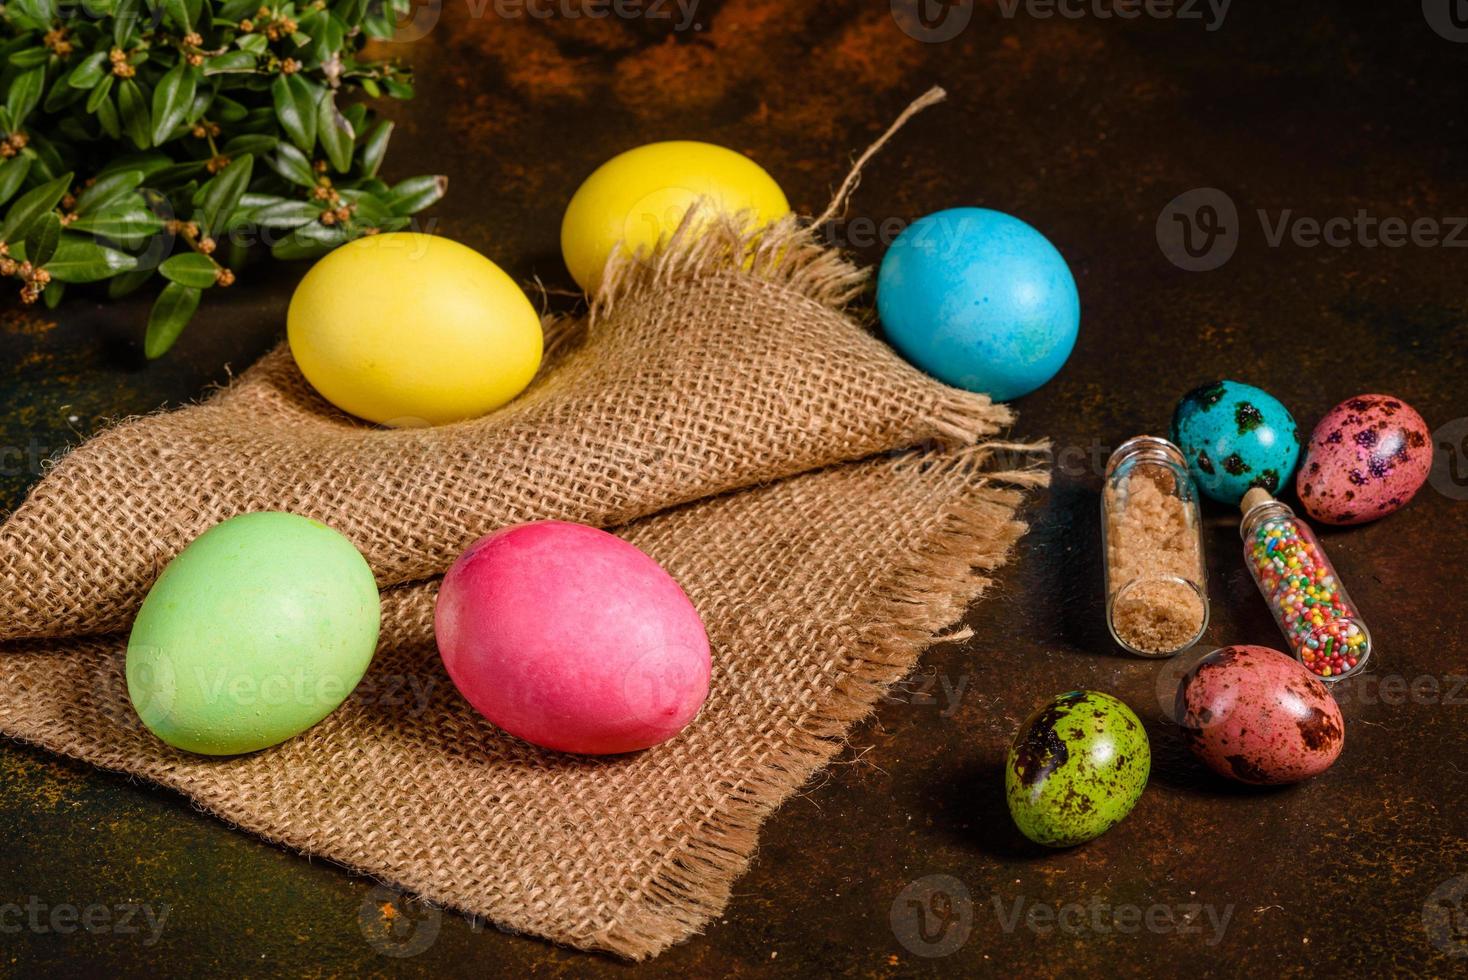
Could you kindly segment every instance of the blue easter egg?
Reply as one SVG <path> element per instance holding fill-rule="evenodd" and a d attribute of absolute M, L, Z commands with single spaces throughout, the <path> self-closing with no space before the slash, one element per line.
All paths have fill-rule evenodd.
<path fill-rule="evenodd" d="M 1030 393 L 1050 380 L 1063 366 L 1075 345 L 1080 319 L 1080 305 L 1075 281 L 1062 255 L 1041 233 L 1017 218 L 990 209 L 956 208 L 928 215 L 901 232 L 884 257 L 877 281 L 877 308 L 888 339 L 910 362 L 946 383 L 1004 401 Z"/>
<path fill-rule="evenodd" d="M 1171 437 L 1187 458 L 1193 478 L 1207 495 L 1224 504 L 1237 505 L 1248 490 L 1260 486 L 1274 495 L 1290 479 L 1296 466 L 1300 449 L 1296 421 L 1279 401 L 1260 388 L 1234 381 L 1225 380 L 1203 385 L 1183 396 L 1174 412 Z"/>

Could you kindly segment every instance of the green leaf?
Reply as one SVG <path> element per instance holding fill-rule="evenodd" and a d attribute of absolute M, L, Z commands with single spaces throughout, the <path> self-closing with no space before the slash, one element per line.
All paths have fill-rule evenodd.
<path fill-rule="evenodd" d="M 219 122 L 238 122 L 250 113 L 250 111 L 227 95 L 214 95 L 214 121 Z"/>
<path fill-rule="evenodd" d="M 160 265 L 158 271 L 165 277 L 173 282 L 197 288 L 208 288 L 216 283 L 216 264 L 208 257 L 194 251 L 171 256 Z"/>
<path fill-rule="evenodd" d="M 32 157 L 25 155 L 19 155 L 0 163 L 0 205 L 9 200 L 21 186 L 30 170 Z"/>
<path fill-rule="evenodd" d="M 374 176 L 378 173 L 395 125 L 391 122 L 384 120 L 371 131 L 364 142 L 360 157 L 362 170 L 365 176 Z"/>
<path fill-rule="evenodd" d="M 317 120 L 316 93 L 309 84 L 298 74 L 279 74 L 271 85 L 272 100 L 279 123 L 295 145 L 308 155 L 313 152 L 316 139 Z"/>
<path fill-rule="evenodd" d="M 30 146 L 23 152 L 35 154 L 31 176 L 33 180 L 38 176 L 47 180 L 53 179 L 68 171 L 57 148 L 40 130 L 32 129 L 30 133 Z"/>
<path fill-rule="evenodd" d="M 54 0 L 12 0 L 14 8 L 32 19 L 43 24 L 55 18 L 57 13 Z"/>
<path fill-rule="evenodd" d="M 215 15 L 216 21 L 233 22 L 238 22 L 254 12 L 259 7 L 259 0 L 228 0 L 219 8 Z"/>
<path fill-rule="evenodd" d="M 203 185 L 201 201 L 197 215 L 197 219 L 205 235 L 213 235 L 224 227 L 224 222 L 235 209 L 248 186 L 253 166 L 253 156 L 246 154 L 235 159 L 222 171 Z"/>
<path fill-rule="evenodd" d="M 191 126 L 199 120 L 212 105 L 214 97 L 211 87 L 206 86 L 203 90 L 198 91 L 188 106 L 183 122 Z M 198 69 L 189 69 L 198 74 Z"/>
<path fill-rule="evenodd" d="M 58 245 L 61 232 L 60 216 L 52 210 L 32 224 L 30 231 L 26 234 L 25 249 L 27 258 L 36 266 L 44 266 L 54 254 Z"/>
<path fill-rule="evenodd" d="M 165 224 L 160 217 L 147 208 L 125 205 L 107 208 L 77 219 L 69 226 L 72 230 L 84 232 L 113 241 L 128 248 L 135 248 L 141 240 L 162 230 Z"/>
<path fill-rule="evenodd" d="M 54 309 L 58 306 L 64 295 L 65 289 L 65 284 L 53 281 L 46 286 L 42 294 L 45 305 L 48 309 Z"/>
<path fill-rule="evenodd" d="M 106 74 L 108 64 L 108 56 L 106 51 L 98 51 L 83 60 L 72 71 L 68 77 L 67 84 L 73 88 L 82 89 L 92 89 L 101 82 Z"/>
<path fill-rule="evenodd" d="M 240 206 L 249 209 L 255 209 L 283 202 L 289 199 L 280 195 L 255 191 L 248 191 L 241 197 Z"/>
<path fill-rule="evenodd" d="M 72 173 L 67 173 L 29 191 L 12 204 L 0 229 L 0 241 L 13 242 L 24 240 L 33 224 L 52 211 L 70 187 Z"/>
<path fill-rule="evenodd" d="M 66 85 L 64 75 L 53 83 L 49 92 L 41 104 L 43 111 L 49 114 L 59 114 L 65 109 L 73 104 L 84 100 L 86 92 Z M 71 123 L 81 129 L 81 119 L 69 115 L 58 122 L 58 126 Z"/>
<path fill-rule="evenodd" d="M 206 167 L 206 161 L 199 160 L 170 164 L 149 175 L 150 184 L 156 183 L 160 187 L 172 188 L 175 184 L 193 177 L 205 171 Z"/>
<path fill-rule="evenodd" d="M 248 219 L 259 225 L 273 227 L 294 227 L 307 222 L 317 220 L 322 212 L 323 208 L 304 201 L 288 200 L 281 201 L 252 209 Z"/>
<path fill-rule="evenodd" d="M 228 73 L 253 73 L 256 69 L 258 62 L 257 55 L 248 51 L 238 50 L 224 53 L 207 59 L 203 67 L 203 73 L 206 77 Z"/>
<path fill-rule="evenodd" d="M 342 193 L 345 198 L 357 206 L 356 215 L 359 222 L 375 226 L 380 226 L 391 220 L 394 216 L 389 208 L 379 199 L 374 195 L 358 191 Z"/>
<path fill-rule="evenodd" d="M 77 215 L 82 216 L 106 207 L 131 193 L 141 185 L 145 177 L 143 170 L 125 170 L 99 176 L 97 180 L 80 194 L 73 210 Z"/>
<path fill-rule="evenodd" d="M 101 103 L 93 110 L 98 120 L 99 125 L 106 136 L 115 141 L 123 139 L 122 123 L 117 108 L 111 99 L 103 99 Z"/>
<path fill-rule="evenodd" d="M 6 98 L 6 107 L 14 127 L 18 128 L 22 126 L 26 118 L 39 101 L 44 87 L 46 70 L 43 64 L 22 73 L 11 82 Z"/>
<path fill-rule="evenodd" d="M 265 154 L 276 148 L 280 141 L 276 137 L 262 134 L 247 134 L 232 138 L 221 147 L 221 154 L 232 157 L 247 153 L 257 156 Z"/>
<path fill-rule="evenodd" d="M 271 248 L 272 254 L 277 260 L 293 260 L 319 257 L 349 240 L 351 235 L 340 225 L 326 226 L 318 222 L 311 222 L 297 228 Z"/>
<path fill-rule="evenodd" d="M 129 40 L 136 30 L 140 28 L 143 15 L 141 0 L 118 0 L 113 12 L 113 35 L 114 47 L 126 48 Z"/>
<path fill-rule="evenodd" d="M 342 110 L 343 114 L 351 124 L 354 131 L 360 133 L 367 129 L 368 117 L 369 112 L 367 106 L 361 102 L 354 102 Z"/>
<path fill-rule="evenodd" d="M 87 99 L 86 108 L 89 113 L 96 113 L 103 102 L 109 102 L 108 97 L 114 82 L 115 75 L 107 74 L 101 80 L 90 92 Z"/>
<path fill-rule="evenodd" d="M 359 26 L 362 18 L 365 14 L 368 0 L 342 0 L 336 5 L 335 14 L 340 17 L 348 29 Z"/>
<path fill-rule="evenodd" d="M 294 145 L 282 143 L 278 146 L 276 156 L 267 160 L 273 170 L 287 180 L 300 186 L 311 188 L 316 186 L 315 174 L 308 159 Z"/>
<path fill-rule="evenodd" d="M 147 102 L 139 85 L 131 77 L 122 80 L 119 86 L 118 107 L 123 127 L 128 136 L 139 149 L 147 149 L 151 144 L 151 130 Z"/>
<path fill-rule="evenodd" d="M 392 187 L 387 203 L 395 215 L 404 216 L 414 214 L 430 206 L 443 197 L 447 190 L 448 178 L 442 175 L 427 175 L 408 179 Z"/>
<path fill-rule="evenodd" d="M 183 122 L 193 102 L 199 74 L 182 59 L 163 76 L 153 93 L 152 108 L 152 144 L 162 144 L 167 140 L 175 128 Z"/>
<path fill-rule="evenodd" d="M 389 78 L 383 78 L 381 84 L 389 96 L 402 100 L 411 100 L 414 96 L 414 88 L 409 84 Z"/>
<path fill-rule="evenodd" d="M 144 343 L 144 353 L 150 360 L 160 357 L 171 348 L 196 311 L 202 294 L 200 289 L 173 282 L 163 289 L 151 310 Z"/>
<path fill-rule="evenodd" d="M 193 24 L 188 7 L 183 0 L 161 0 L 162 9 L 171 21 L 186 32 L 193 29 Z"/>
<path fill-rule="evenodd" d="M 319 101 L 317 134 L 334 169 L 341 173 L 347 172 L 351 166 L 355 136 L 352 126 L 336 107 L 334 95 L 328 92 Z"/>
<path fill-rule="evenodd" d="M 309 31 L 314 38 L 313 55 L 316 60 L 323 63 L 342 50 L 345 40 L 346 28 L 342 21 L 328 11 L 321 11 Z M 306 22 L 302 20 L 303 27 Z"/>
<path fill-rule="evenodd" d="M 237 37 L 236 43 L 240 49 L 258 55 L 264 53 L 268 45 L 268 38 L 263 33 L 253 33 Z"/>
<path fill-rule="evenodd" d="M 171 158 L 161 152 L 152 152 L 123 154 L 108 161 L 98 172 L 98 179 L 116 173 L 133 170 L 141 172 L 145 179 L 171 164 Z"/>
<path fill-rule="evenodd" d="M 108 282 L 108 296 L 113 299 L 121 298 L 135 291 L 151 279 L 156 269 L 136 269 L 118 274 Z"/>
<path fill-rule="evenodd" d="M 19 69 L 27 69 L 46 64 L 50 57 L 50 52 L 45 46 L 37 46 L 24 49 L 11 54 L 8 59 L 9 63 Z"/>
<path fill-rule="evenodd" d="M 55 254 L 47 264 L 46 269 L 56 281 L 77 283 L 99 281 L 132 269 L 136 263 L 134 258 L 124 253 L 98 244 L 87 235 L 63 232 Z"/>

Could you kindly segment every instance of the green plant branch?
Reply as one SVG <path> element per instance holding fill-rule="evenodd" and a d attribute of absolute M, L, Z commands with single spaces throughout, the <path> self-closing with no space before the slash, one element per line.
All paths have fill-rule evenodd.
<path fill-rule="evenodd" d="M 391 62 L 358 59 L 366 40 L 389 36 L 411 0 L 319 0 L 261 5 L 250 0 L 109 0 L 101 16 L 62 18 L 58 0 L 8 0 L 0 9 L 0 236 L 0 276 L 19 282 L 22 301 L 55 303 L 67 284 L 105 283 L 113 296 L 166 280 L 149 320 L 145 349 L 153 357 L 168 349 L 193 314 L 203 291 L 235 282 L 242 246 L 232 243 L 223 262 L 222 243 L 253 229 L 277 237 L 270 251 L 279 259 L 311 258 L 359 236 L 408 227 L 412 215 L 438 200 L 447 188 L 444 177 L 414 177 L 391 186 L 378 176 L 392 128 L 353 96 L 411 98 L 411 75 Z"/>

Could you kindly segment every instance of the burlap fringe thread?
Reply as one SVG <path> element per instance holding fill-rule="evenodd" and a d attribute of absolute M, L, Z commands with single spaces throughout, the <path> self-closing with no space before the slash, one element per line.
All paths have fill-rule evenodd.
<path fill-rule="evenodd" d="M 862 605 L 856 617 L 862 642 L 852 649 L 840 686 L 788 741 L 779 762 L 753 771 L 727 795 L 722 808 L 687 837 L 684 850 L 662 865 L 640 891 L 656 899 L 658 908 L 634 908 L 631 899 L 596 947 L 641 962 L 694 935 L 726 909 L 735 882 L 746 873 L 757 852 L 759 830 L 764 821 L 847 745 L 849 728 L 869 716 L 880 699 L 913 669 L 924 650 L 936 642 L 960 642 L 973 636 L 972 629 L 959 625 L 968 607 L 992 584 L 989 574 L 1001 567 L 1028 526 L 1011 518 L 1023 499 L 1023 492 L 1002 486 L 1041 487 L 1049 484 L 1049 469 L 1039 464 L 997 473 L 983 472 L 995 453 L 997 446 L 976 446 L 937 461 L 920 451 L 904 456 L 897 465 L 982 477 L 981 484 L 943 515 L 940 529 L 908 564 L 894 569 L 888 584 Z M 1008 444 L 1021 455 L 1048 452 L 1049 442 Z"/>

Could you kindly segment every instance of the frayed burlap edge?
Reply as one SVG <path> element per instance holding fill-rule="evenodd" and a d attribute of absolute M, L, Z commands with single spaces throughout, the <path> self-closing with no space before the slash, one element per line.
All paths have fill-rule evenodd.
<path fill-rule="evenodd" d="M 757 852 L 759 829 L 767 818 L 845 747 L 850 726 L 872 714 L 879 700 L 914 668 L 924 651 L 936 642 L 958 642 L 974 636 L 968 627 L 953 628 L 993 581 L 988 575 L 1006 563 L 1014 545 L 1029 527 L 1014 517 L 1027 489 L 1048 486 L 1049 472 L 1041 463 L 1022 463 L 1017 469 L 984 473 L 981 482 L 961 493 L 935 522 L 935 531 L 905 565 L 894 568 L 886 583 L 861 605 L 855 619 L 860 639 L 848 655 L 844 677 L 821 704 L 814 708 L 777 758 L 768 759 L 731 788 L 719 811 L 689 832 L 684 847 L 668 854 L 595 942 L 598 949 L 637 961 L 648 959 L 697 933 L 726 908 L 735 882 L 747 871 Z M 920 451 L 904 455 L 898 466 L 933 466 L 975 475 L 985 470 L 999 451 L 1033 459 L 1049 449 L 1049 442 L 988 444 L 935 463 Z"/>
<path fill-rule="evenodd" d="M 674 233 L 653 249 L 631 254 L 618 250 L 609 258 L 601 285 L 580 325 L 591 330 L 632 298 L 715 279 L 735 277 L 769 282 L 808 302 L 844 313 L 865 288 L 871 272 L 854 264 L 837 249 L 818 241 L 816 226 L 792 214 L 765 226 L 752 228 L 740 215 L 714 215 L 697 205 L 690 208 Z M 944 394 L 923 421 L 945 446 L 969 445 L 1012 424 L 1015 416 L 1007 405 L 994 402 L 988 395 L 945 386 Z M 576 328 L 552 320 L 546 327 L 569 344 Z"/>
<path fill-rule="evenodd" d="M 771 283 L 820 306 L 846 314 L 849 305 L 863 293 L 871 273 L 819 238 L 819 229 L 842 211 L 859 184 L 864 167 L 914 115 L 946 99 L 946 91 L 935 86 L 911 103 L 857 159 L 825 210 L 813 220 L 793 213 L 760 227 L 749 213 L 728 215 L 704 199 L 688 208 L 675 230 L 652 246 L 633 253 L 618 248 L 610 254 L 583 321 L 588 328 L 613 315 L 620 305 L 635 297 L 715 278 L 744 277 Z M 969 445 L 1012 424 L 1015 416 L 1007 405 L 993 402 L 990 396 L 949 387 L 933 412 L 922 419 L 947 447 Z M 575 331 L 550 317 L 545 328 L 563 336 Z"/>

